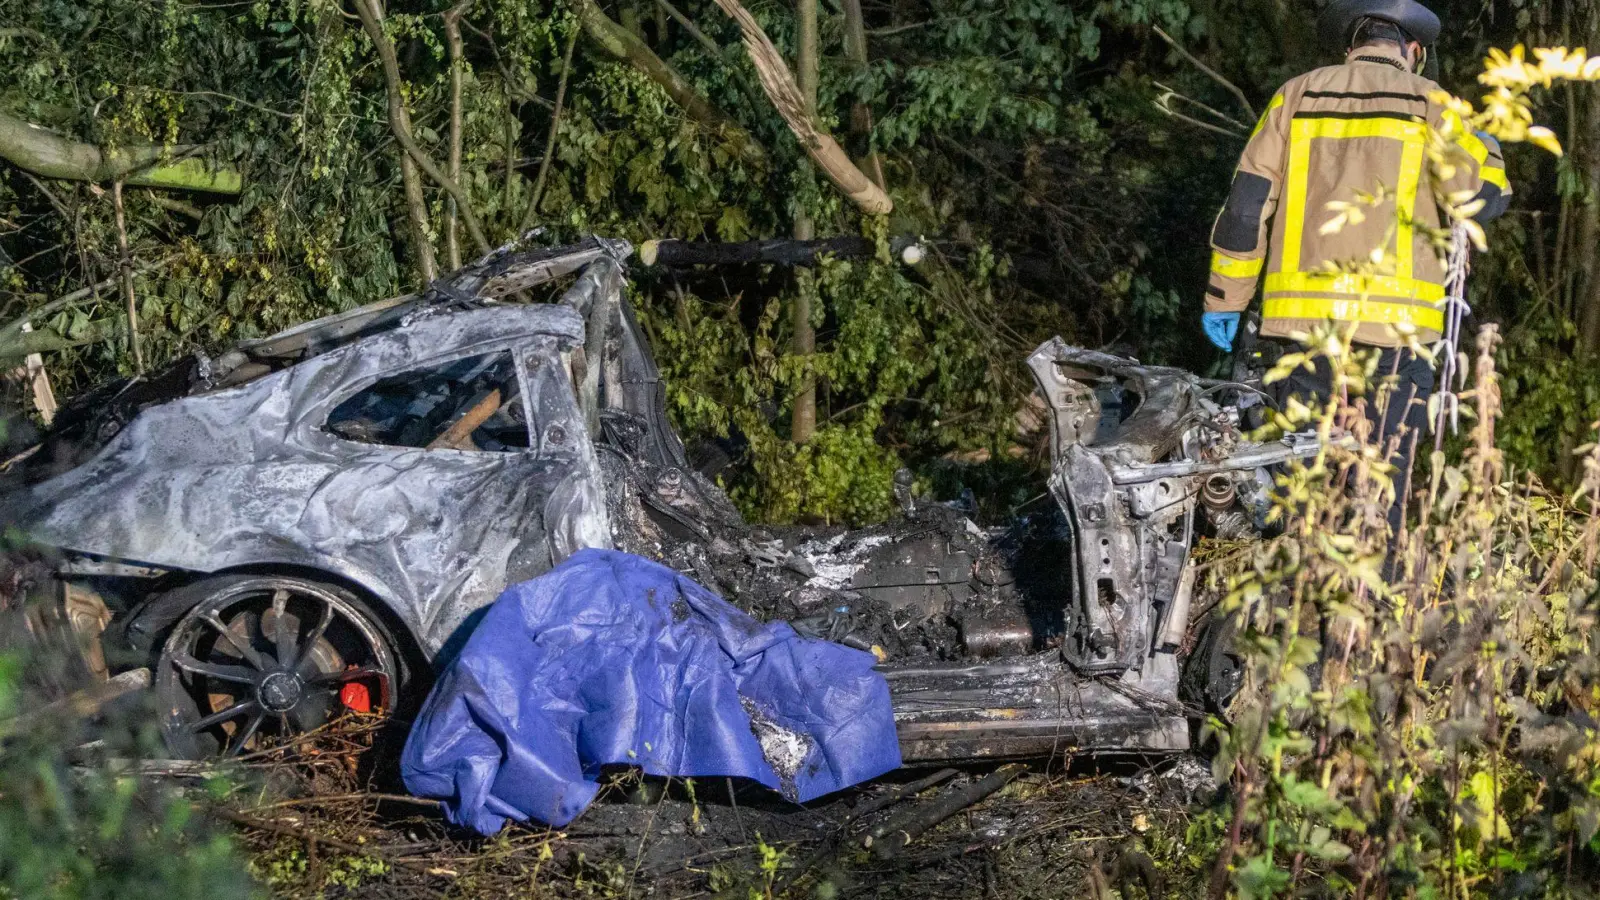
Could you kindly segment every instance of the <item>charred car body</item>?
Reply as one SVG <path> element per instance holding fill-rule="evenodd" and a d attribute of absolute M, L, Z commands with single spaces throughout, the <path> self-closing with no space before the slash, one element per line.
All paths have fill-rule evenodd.
<path fill-rule="evenodd" d="M 423 675 L 506 585 L 540 574 L 581 546 L 613 547 L 665 561 L 762 616 L 790 619 L 803 631 L 882 651 L 907 761 L 1033 755 L 1067 750 L 1170 751 L 1188 747 L 1190 706 L 1179 700 L 1179 671 L 1193 585 L 1187 557 L 1198 529 L 1245 534 L 1265 502 L 1261 468 L 1308 451 L 1300 442 L 1253 444 L 1240 438 L 1235 413 L 1191 374 L 1049 341 L 1027 360 L 1050 411 L 1054 514 L 1045 528 L 988 532 L 941 505 L 918 507 L 905 491 L 901 521 L 857 532 L 764 532 L 747 525 L 720 490 L 692 467 L 665 414 L 661 378 L 624 295 L 626 243 L 594 238 L 573 247 L 497 254 L 412 295 L 325 318 L 210 358 L 194 357 L 153 378 L 108 386 L 67 410 L 52 435 L 11 473 L 2 514 L 58 554 L 61 619 L 103 628 L 109 668 L 150 665 L 171 750 L 179 754 L 237 753 L 273 735 L 316 727 L 343 708 L 390 708 L 415 695 Z M 515 303 L 505 299 L 571 274 L 577 279 L 557 303 Z M 1225 694 L 1226 672 L 1204 659 L 1201 686 Z"/>

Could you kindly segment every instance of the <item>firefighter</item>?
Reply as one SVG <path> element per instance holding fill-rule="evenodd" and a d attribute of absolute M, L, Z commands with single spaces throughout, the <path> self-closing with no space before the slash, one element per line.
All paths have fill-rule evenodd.
<path fill-rule="evenodd" d="M 1445 267 L 1418 224 L 1436 227 L 1447 220 L 1427 186 L 1425 151 L 1428 127 L 1443 128 L 1449 112 L 1429 96 L 1439 86 L 1419 73 L 1441 27 L 1437 16 L 1415 0 L 1332 0 L 1319 18 L 1320 40 L 1347 53 L 1343 64 L 1316 69 L 1290 80 L 1274 95 L 1247 144 L 1211 236 L 1212 260 L 1202 325 L 1206 336 L 1220 349 L 1230 352 L 1243 313 L 1262 281 L 1261 337 L 1282 340 L 1330 320 L 1353 326 L 1355 343 L 1381 348 L 1378 373 L 1395 387 L 1377 429 L 1384 446 L 1396 435 L 1396 503 L 1389 513 L 1390 534 L 1400 533 L 1412 459 L 1435 382 L 1430 361 L 1405 348 L 1403 332 L 1413 332 L 1422 345 L 1439 339 L 1444 328 Z M 1460 138 L 1469 158 L 1443 186 L 1445 196 L 1472 196 L 1483 203 L 1474 218 L 1484 222 L 1503 211 L 1510 193 L 1498 145 L 1481 132 Z M 1298 369 L 1279 390 L 1309 403 L 1326 401 L 1332 391 L 1331 367 L 1321 358 L 1313 371 Z M 1361 194 L 1382 196 L 1380 203 L 1360 206 L 1364 219 L 1323 234 L 1331 201 L 1356 202 Z M 1330 273 L 1330 265 L 1366 263 L 1378 247 L 1385 249 L 1380 268 L 1366 275 Z"/>

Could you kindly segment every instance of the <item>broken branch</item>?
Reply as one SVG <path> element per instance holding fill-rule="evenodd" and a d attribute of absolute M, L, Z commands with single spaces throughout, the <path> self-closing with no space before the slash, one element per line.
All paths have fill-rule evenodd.
<path fill-rule="evenodd" d="M 1215 125 L 1195 118 L 1177 111 L 1170 106 L 1171 99 L 1188 100 L 1188 99 L 1169 90 L 1160 96 L 1152 100 L 1153 105 L 1164 114 L 1168 116 L 1202 129 L 1232 138 L 1241 140 L 1248 139 L 1248 133 Z M 1194 103 L 1199 107 L 1203 104 Z"/>
<path fill-rule="evenodd" d="M 737 242 L 687 241 L 672 239 L 646 241 L 639 246 L 638 258 L 645 266 L 682 267 L 705 265 L 771 264 L 790 266 L 812 266 L 825 255 L 841 258 L 872 257 L 876 252 L 876 243 L 860 236 L 838 236 L 829 238 L 808 240 L 788 239 L 771 239 Z M 890 252 L 904 264 L 913 265 L 923 258 L 923 249 L 914 236 L 890 238 Z"/>
<path fill-rule="evenodd" d="M 639 37 L 609 18 L 594 0 L 576 0 L 575 10 L 585 33 L 595 45 L 615 58 L 632 64 L 657 84 L 696 122 L 722 134 L 737 147 L 739 153 L 751 162 L 764 162 L 767 152 L 746 130 L 702 97 L 685 78 L 653 52 Z"/>
<path fill-rule="evenodd" d="M 882 832 L 881 839 L 869 837 L 864 843 L 871 848 L 878 859 L 886 860 L 895 857 L 919 836 L 967 808 L 994 794 L 1026 771 L 1024 764 L 1008 764 L 963 788 L 946 793 L 873 831 L 874 836 Z"/>
<path fill-rule="evenodd" d="M 90 143 L 75 141 L 49 130 L 0 112 L 0 157 L 21 169 L 47 178 L 98 183 L 120 180 L 129 186 L 239 194 L 243 180 L 237 171 L 225 166 L 214 165 L 194 156 L 199 148 L 186 145 L 174 146 L 136 145 L 105 151 Z"/>
<path fill-rule="evenodd" d="M 1255 121 L 1258 117 L 1243 91 L 1234 84 L 1201 61 L 1177 42 L 1158 26 L 1153 26 L 1153 31 L 1178 54 L 1231 93 L 1238 101 L 1250 120 Z"/>
<path fill-rule="evenodd" d="M 808 155 L 830 180 L 866 213 L 874 215 L 888 214 L 893 208 L 892 199 L 858 168 L 832 136 L 822 129 L 811 113 L 801 90 L 779 52 L 754 18 L 737 0 L 716 0 L 717 4 L 740 25 L 747 52 L 758 73 L 764 91 Z"/>

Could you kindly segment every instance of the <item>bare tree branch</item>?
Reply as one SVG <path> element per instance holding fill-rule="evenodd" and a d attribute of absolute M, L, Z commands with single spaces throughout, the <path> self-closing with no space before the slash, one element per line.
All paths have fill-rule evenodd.
<path fill-rule="evenodd" d="M 1176 52 L 1231 93 L 1238 101 L 1250 120 L 1255 121 L 1258 117 L 1243 91 L 1230 81 L 1208 66 L 1179 44 L 1162 29 L 1158 26 L 1153 26 L 1153 31 Z"/>
<path fill-rule="evenodd" d="M 451 178 L 459 183 L 461 175 L 463 128 L 462 95 L 464 72 L 464 49 L 459 22 L 473 0 L 464 0 L 444 13 L 443 22 L 449 58 L 449 92 L 448 171 Z M 451 196 L 447 201 L 447 213 L 445 235 L 447 263 L 452 271 L 461 267 L 458 227 L 459 219 L 455 197 Z"/>
<path fill-rule="evenodd" d="M 575 28 L 569 37 L 563 58 L 563 66 L 559 81 L 543 156 L 535 179 L 530 198 L 519 228 L 519 233 L 527 231 L 532 225 L 537 215 L 537 208 L 542 198 L 548 175 L 553 160 L 565 97 L 571 70 L 573 54 L 579 32 Z"/>
<path fill-rule="evenodd" d="M 394 46 L 384 32 L 377 0 L 354 0 L 353 4 L 365 30 L 377 53 L 384 71 L 388 100 L 388 116 L 391 130 L 409 158 L 456 201 L 458 212 L 479 251 L 486 254 L 492 249 L 463 189 L 431 159 L 416 141 L 402 91 L 403 82 Z"/>
<path fill-rule="evenodd" d="M 763 162 L 766 156 L 765 149 L 741 126 L 705 99 L 684 77 L 652 51 L 639 37 L 609 18 L 594 0 L 575 0 L 575 10 L 585 33 L 595 45 L 617 59 L 629 62 L 664 89 L 691 119 L 713 130 L 722 132 L 738 149 L 741 155 L 753 162 Z"/>
<path fill-rule="evenodd" d="M 782 57 L 750 13 L 736 0 L 716 0 L 717 4 L 739 24 L 749 56 L 756 68 L 765 92 L 809 156 L 832 182 L 865 212 L 872 214 L 888 214 L 893 208 L 892 199 L 859 169 L 831 135 L 824 131 L 808 111 L 805 99 Z"/>

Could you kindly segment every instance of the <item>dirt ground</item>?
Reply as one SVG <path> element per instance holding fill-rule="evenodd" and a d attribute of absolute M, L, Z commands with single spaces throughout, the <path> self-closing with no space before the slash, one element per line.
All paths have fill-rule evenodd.
<path fill-rule="evenodd" d="M 448 826 L 435 803 L 381 790 L 389 776 L 368 773 L 370 736 L 355 730 L 248 761 L 228 776 L 236 786 L 214 813 L 237 828 L 257 877 L 284 898 L 659 897 L 1061 898 L 1192 897 L 1193 880 L 1204 864 L 1185 848 L 1191 808 L 1215 790 L 1205 763 L 1197 757 L 1065 759 L 1020 765 L 909 769 L 802 806 L 758 786 L 729 779 L 642 779 L 629 771 L 610 775 L 598 801 L 563 831 L 512 825 L 492 839 Z M 1019 771 L 1004 787 L 902 845 L 904 836 L 928 822 L 932 811 L 986 779 L 1003 780 Z"/>

